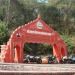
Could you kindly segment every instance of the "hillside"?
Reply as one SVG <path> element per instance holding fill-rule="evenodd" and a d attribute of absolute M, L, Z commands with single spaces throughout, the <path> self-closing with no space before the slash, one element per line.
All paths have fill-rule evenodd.
<path fill-rule="evenodd" d="M 8 40 L 13 30 L 14 30 L 19 26 L 29 22 L 33 20 L 37 17 L 38 14 L 40 14 L 43 20 L 51 27 L 55 30 L 59 32 L 61 36 L 64 40 L 65 41 L 68 48 L 69 53 L 74 53 L 75 49 L 75 0 L 48 0 L 48 3 L 38 3 L 37 0 L 0 0 L 0 44 L 6 43 Z"/>

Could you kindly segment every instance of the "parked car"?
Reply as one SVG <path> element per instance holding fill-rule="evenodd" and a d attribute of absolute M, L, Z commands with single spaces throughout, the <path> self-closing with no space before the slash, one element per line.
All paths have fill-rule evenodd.
<path fill-rule="evenodd" d="M 75 55 L 72 55 L 68 58 L 71 60 L 71 64 L 75 64 Z"/>
<path fill-rule="evenodd" d="M 75 64 L 75 55 L 71 55 L 71 56 L 64 58 L 66 57 L 63 57 L 60 63 L 63 64 Z"/>

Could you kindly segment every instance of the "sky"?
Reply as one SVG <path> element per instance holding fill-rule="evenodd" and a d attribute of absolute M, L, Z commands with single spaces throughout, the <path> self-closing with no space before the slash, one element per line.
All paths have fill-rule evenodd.
<path fill-rule="evenodd" d="M 37 2 L 42 3 L 48 3 L 48 0 L 37 0 Z"/>

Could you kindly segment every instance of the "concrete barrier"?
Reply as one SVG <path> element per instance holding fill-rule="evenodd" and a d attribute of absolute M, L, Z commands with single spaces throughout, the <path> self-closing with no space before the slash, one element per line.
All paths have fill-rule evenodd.
<path fill-rule="evenodd" d="M 24 64 L 12 63 L 8 64 L 10 63 L 0 63 L 0 75 L 75 75 L 75 64 Z"/>

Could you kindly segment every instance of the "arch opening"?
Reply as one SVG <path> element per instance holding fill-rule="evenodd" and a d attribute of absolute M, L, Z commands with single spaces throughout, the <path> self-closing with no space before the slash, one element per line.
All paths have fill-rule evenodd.
<path fill-rule="evenodd" d="M 53 62 L 54 61 L 53 58 L 54 54 L 53 56 L 53 49 L 51 45 L 49 44 L 43 43 L 45 44 L 39 43 L 25 43 L 24 45 L 23 52 L 24 50 L 24 55 L 23 59 L 24 63 L 30 63 L 31 61 L 32 64 L 37 63 L 42 63 L 40 64 L 44 63 L 48 63 L 46 64 Z"/>
<path fill-rule="evenodd" d="M 25 42 L 24 47 L 23 49 L 25 54 L 38 55 L 44 55 L 53 54 L 52 46 L 48 44 L 35 43 L 26 43 Z"/>

